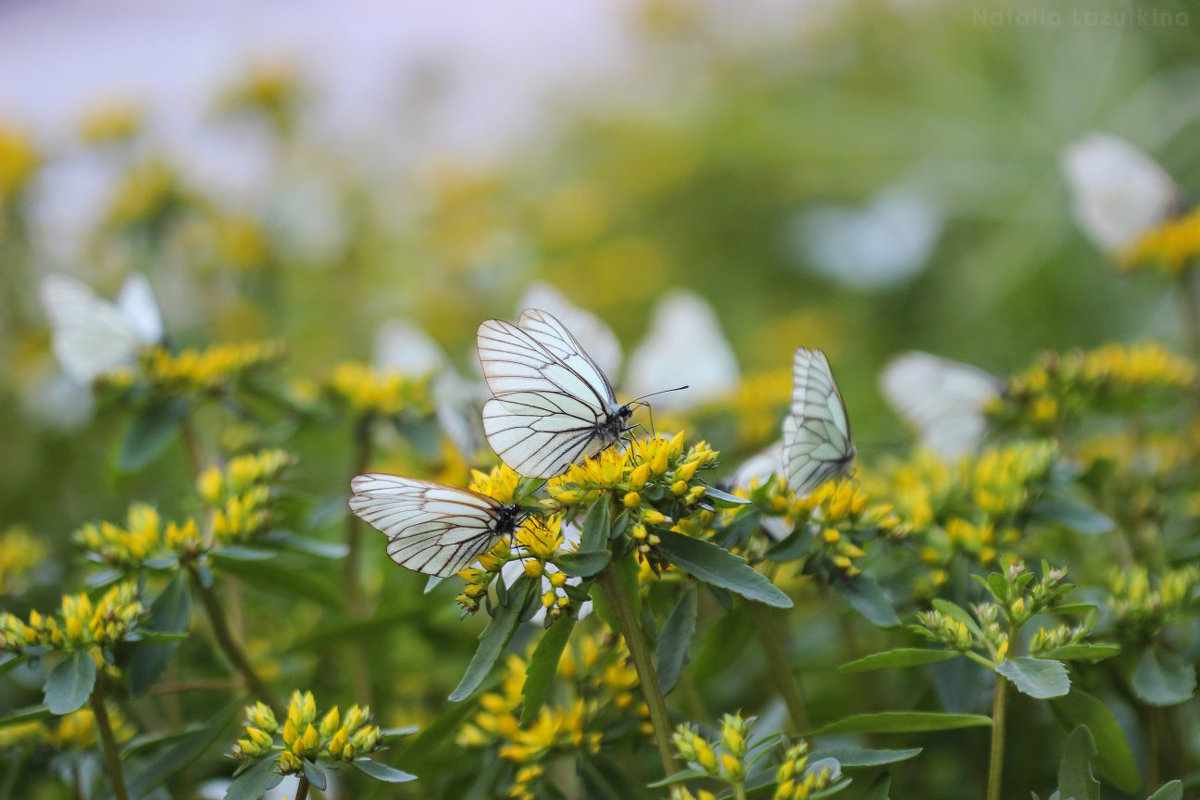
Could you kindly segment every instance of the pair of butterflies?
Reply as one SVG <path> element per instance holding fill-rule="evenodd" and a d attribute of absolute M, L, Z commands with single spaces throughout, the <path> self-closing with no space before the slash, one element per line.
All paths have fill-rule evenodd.
<path fill-rule="evenodd" d="M 549 478 L 617 443 L 629 430 L 634 402 L 619 404 L 608 377 L 561 322 L 549 313 L 534 308 L 523 311 L 517 325 L 493 318 L 479 325 L 477 347 L 484 378 L 493 396 L 482 405 L 484 433 L 495 452 L 513 471 L 531 478 Z M 479 493 L 395 475 L 371 472 L 352 479 L 350 505 L 354 513 L 389 537 L 388 556 L 401 566 L 439 577 L 448 577 L 467 567 L 504 535 L 511 535 L 528 514 L 519 504 L 504 504 Z"/>

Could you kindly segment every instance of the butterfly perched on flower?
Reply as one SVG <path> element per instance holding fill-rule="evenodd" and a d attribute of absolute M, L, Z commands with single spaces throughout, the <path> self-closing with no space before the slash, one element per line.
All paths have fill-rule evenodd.
<path fill-rule="evenodd" d="M 100 298 L 86 284 L 64 275 L 48 275 L 40 283 L 40 296 L 52 327 L 52 349 L 63 370 L 77 382 L 88 384 L 120 367 L 133 364 L 142 349 L 160 344 L 165 340 L 162 316 L 150 285 L 145 277 L 135 273 L 126 280 L 115 304 Z"/>
<path fill-rule="evenodd" d="M 564 325 L 550 314 L 538 309 L 525 309 L 516 325 L 495 318 L 481 323 L 477 333 L 477 347 L 484 378 L 494 396 L 483 405 L 484 432 L 491 446 L 504 462 L 516 472 L 527 477 L 547 478 L 559 475 L 571 465 L 583 461 L 619 441 L 631 428 L 629 422 L 635 402 L 619 404 L 609 379 Z"/>
<path fill-rule="evenodd" d="M 806 495 L 829 479 L 848 472 L 856 456 L 848 415 L 826 356 L 820 351 L 799 347 L 795 354 L 793 364 L 793 391 L 792 406 L 783 426 L 783 461 L 789 488 L 798 495 Z"/>
<path fill-rule="evenodd" d="M 880 383 L 883 393 L 897 413 L 916 430 L 920 444 L 948 460 L 978 447 L 988 427 L 983 408 L 1003 391 L 1003 382 L 989 373 L 970 365 L 921 352 L 912 351 L 899 355 L 886 366 L 880 377 Z"/>
<path fill-rule="evenodd" d="M 394 562 L 415 571 L 439 577 L 448 577 L 466 568 L 504 536 L 511 535 L 530 513 L 518 504 L 504 504 L 484 494 L 431 482 L 382 473 L 368 473 L 356 476 L 351 482 L 350 508 L 360 518 L 389 537 L 387 553 Z"/>

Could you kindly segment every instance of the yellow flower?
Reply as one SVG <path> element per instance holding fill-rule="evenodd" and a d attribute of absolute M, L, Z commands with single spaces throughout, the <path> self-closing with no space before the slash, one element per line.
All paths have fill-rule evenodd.
<path fill-rule="evenodd" d="M 1120 255 L 1117 262 L 1119 268 L 1129 270 L 1157 269 L 1170 276 L 1178 275 L 1200 252 L 1200 209 L 1195 209 L 1183 215 L 1172 218 L 1145 233 Z"/>
<path fill-rule="evenodd" d="M 28 574 L 46 555 L 45 547 L 24 528 L 13 526 L 0 535 L 0 595 L 11 594 L 24 588 Z"/>

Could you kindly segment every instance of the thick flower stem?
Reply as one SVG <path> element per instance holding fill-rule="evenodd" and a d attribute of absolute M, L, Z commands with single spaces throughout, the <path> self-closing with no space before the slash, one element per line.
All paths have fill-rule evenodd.
<path fill-rule="evenodd" d="M 361 547 L 362 529 L 360 521 L 353 513 L 346 517 L 346 536 L 347 552 L 345 558 L 344 580 L 348 611 L 351 617 L 356 619 L 365 616 L 365 605 L 362 591 L 361 570 Z M 361 640 L 353 640 L 349 648 L 350 670 L 357 702 L 362 705 L 369 705 L 371 701 L 371 686 L 366 649 Z M 371 456 L 371 422 L 368 417 L 358 421 L 355 428 L 353 461 L 351 467 L 351 479 L 368 468 Z"/>
<path fill-rule="evenodd" d="M 118 748 L 104 702 L 101 678 L 97 682 L 88 702 L 93 712 L 95 725 L 102 747 L 113 795 L 118 800 L 128 800 L 128 794 L 125 783 Z"/>
<path fill-rule="evenodd" d="M 1180 304 L 1185 336 L 1189 354 L 1194 359 L 1200 359 L 1200 289 L 1198 289 L 1193 268 L 1189 265 L 1183 268 L 1178 275 Z"/>
<path fill-rule="evenodd" d="M 295 800 L 307 800 L 309 785 L 306 776 L 300 776 L 297 789 Z"/>
<path fill-rule="evenodd" d="M 992 734 L 988 777 L 987 800 L 1000 800 L 1005 742 L 1006 697 L 1007 681 L 1003 676 L 997 675 L 992 710 Z"/>
<path fill-rule="evenodd" d="M 797 734 L 805 732 L 811 728 L 802 691 L 782 643 L 772 610 L 766 605 L 750 601 L 747 605 L 760 637 L 776 687 L 783 697 L 787 706 L 793 730 Z"/>
<path fill-rule="evenodd" d="M 194 474 L 197 478 L 203 473 L 204 467 L 203 457 L 201 453 L 193 422 L 190 415 L 184 418 L 181 425 L 183 442 Z"/>
<path fill-rule="evenodd" d="M 219 646 L 225 655 L 242 676 L 248 687 L 257 697 L 273 707 L 279 707 L 272 692 L 255 670 L 249 659 L 231 631 L 226 616 L 218 598 L 210 586 L 206 586 L 194 566 L 189 566 L 188 570 L 193 588 L 200 597 Z"/>
<path fill-rule="evenodd" d="M 671 726 L 669 716 L 649 648 L 619 575 L 614 565 L 610 564 L 598 575 L 596 582 L 612 610 L 632 658 L 643 696 L 647 703 L 654 732 L 655 739 L 665 776 L 673 775 L 678 769 L 671 748 Z"/>

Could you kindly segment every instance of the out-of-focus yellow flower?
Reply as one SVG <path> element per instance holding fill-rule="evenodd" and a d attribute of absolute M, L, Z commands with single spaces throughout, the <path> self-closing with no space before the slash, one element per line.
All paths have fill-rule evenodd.
<path fill-rule="evenodd" d="M 42 157 L 29 137 L 23 132 L 10 127 L 0 126 L 0 210 L 6 209 L 14 204 L 28 186 L 33 176 L 42 163 Z"/>
<path fill-rule="evenodd" d="M 48 746 L 60 751 L 85 751 L 94 748 L 97 742 L 94 713 L 90 708 L 84 708 L 50 721 L 34 721 L 11 726 L 0 727 L 0 750 Z M 115 705 L 106 704 L 107 713 L 115 740 L 120 744 L 130 740 L 136 731 Z"/>
<path fill-rule="evenodd" d="M 429 416 L 433 410 L 428 377 L 414 378 L 393 372 L 379 373 L 367 365 L 356 363 L 344 363 L 335 368 L 325 385 L 326 391 L 356 415 L 398 416 L 406 413 L 421 417 Z"/>
<path fill-rule="evenodd" d="M 136 582 L 129 581 L 112 586 L 95 603 L 86 593 L 63 595 L 58 616 L 45 615 L 35 610 L 30 612 L 27 623 L 7 611 L 0 614 L 0 652 L 20 652 L 26 647 L 38 645 L 57 650 L 75 650 L 94 646 L 107 647 L 122 641 L 146 612 L 139 599 Z"/>
<path fill-rule="evenodd" d="M 1108 577 L 1109 605 L 1117 619 L 1118 629 L 1124 631 L 1128 640 L 1143 641 L 1155 638 L 1165 625 L 1181 617 L 1191 603 L 1200 582 L 1200 566 L 1190 565 L 1153 574 L 1144 566 L 1134 565 L 1111 570 Z"/>
<path fill-rule="evenodd" d="M 97 145 L 117 144 L 131 141 L 141 132 L 144 120 L 141 111 L 136 105 L 129 103 L 114 103 L 110 102 L 93 108 L 87 111 L 79 122 L 79 136 L 86 144 Z"/>
<path fill-rule="evenodd" d="M 260 115 L 266 118 L 280 134 L 287 135 L 294 131 L 305 93 L 297 70 L 290 64 L 275 62 L 255 65 L 223 90 L 218 101 L 217 111 L 225 115 Z"/>
<path fill-rule="evenodd" d="M 22 590 L 27 582 L 28 573 L 46 556 L 46 550 L 40 541 L 34 538 L 24 527 L 13 526 L 0 535 L 0 595 L 12 594 Z"/>
<path fill-rule="evenodd" d="M 162 393 L 176 395 L 202 394 L 221 390 L 235 383 L 247 374 L 276 365 L 283 359 L 284 348 L 275 342 L 250 342 L 212 345 L 202 350 L 187 349 L 175 354 L 158 347 L 148 349 L 143 352 L 138 369 L 131 377 L 135 380 L 140 378 Z M 118 375 L 118 379 L 109 379 L 110 384 L 123 382 Z"/>
<path fill-rule="evenodd" d="M 1184 215 L 1172 218 L 1145 233 L 1122 253 L 1117 260 L 1118 267 L 1126 271 L 1157 270 L 1172 276 L 1180 274 L 1200 253 L 1200 209 L 1195 209 Z"/>
<path fill-rule="evenodd" d="M 104 222 L 106 227 L 117 229 L 147 229 L 160 232 L 164 225 L 173 219 L 193 202 L 191 190 L 186 187 L 177 171 L 162 157 L 152 156 L 131 166 L 117 184 L 110 198 Z"/>
<path fill-rule="evenodd" d="M 156 509 L 144 503 L 135 503 L 129 508 L 125 528 L 106 522 L 84 524 L 73 536 L 76 542 L 98 557 L 105 563 L 125 569 L 137 568 L 147 559 L 158 553 L 163 544 L 162 522 Z"/>

